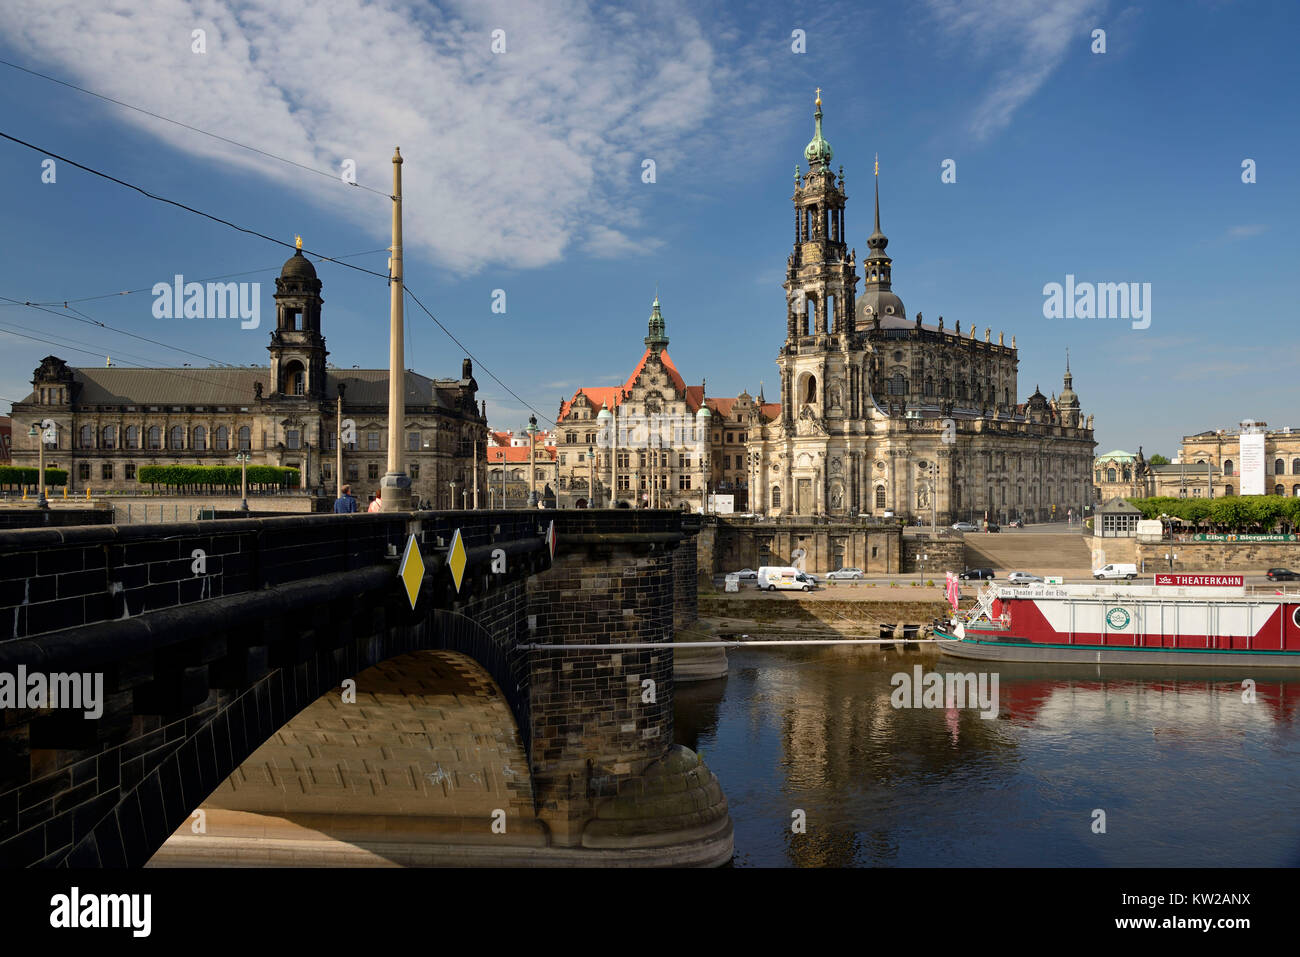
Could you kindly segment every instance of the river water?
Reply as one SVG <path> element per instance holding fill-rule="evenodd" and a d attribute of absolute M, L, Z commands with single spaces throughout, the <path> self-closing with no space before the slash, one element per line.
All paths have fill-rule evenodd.
<path fill-rule="evenodd" d="M 984 720 L 976 708 L 895 708 L 891 676 L 899 673 L 966 672 L 990 666 L 916 654 L 838 647 L 729 650 L 730 672 L 726 679 L 676 686 L 676 741 L 699 752 L 724 785 L 735 827 L 735 866 L 797 866 L 1300 866 L 1300 675 L 1254 675 L 1254 702 L 1244 701 L 1243 677 L 1182 670 L 1003 664 L 998 673 L 998 717 Z M 793 833 L 801 810 L 806 832 Z"/>

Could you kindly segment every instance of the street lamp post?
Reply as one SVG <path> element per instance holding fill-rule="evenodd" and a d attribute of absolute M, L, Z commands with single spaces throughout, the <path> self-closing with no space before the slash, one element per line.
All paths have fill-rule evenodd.
<path fill-rule="evenodd" d="M 535 488 L 535 436 L 538 431 L 536 418 L 534 414 L 529 420 L 529 424 L 526 431 L 529 437 L 529 483 L 530 491 L 528 501 L 529 508 L 537 506 L 537 496 Z"/>
<path fill-rule="evenodd" d="M 249 455 L 239 452 L 234 459 L 241 464 L 241 510 L 245 512 L 249 511 L 246 494 L 247 480 L 247 466 L 250 459 Z"/>
<path fill-rule="evenodd" d="M 48 509 L 49 504 L 45 494 L 45 474 L 44 459 L 45 437 L 44 431 L 38 423 L 32 425 L 29 431 L 29 437 L 37 438 L 38 442 L 38 497 L 37 504 L 39 508 Z"/>
<path fill-rule="evenodd" d="M 401 463 L 403 452 L 402 433 L 405 416 L 405 386 L 403 300 L 402 198 L 401 175 L 402 157 L 396 148 L 392 161 L 394 182 L 392 214 L 392 242 L 390 262 L 390 342 L 388 416 L 388 443 L 387 472 L 381 481 L 381 510 L 390 512 L 410 509 L 412 500 L 411 482 Z"/>

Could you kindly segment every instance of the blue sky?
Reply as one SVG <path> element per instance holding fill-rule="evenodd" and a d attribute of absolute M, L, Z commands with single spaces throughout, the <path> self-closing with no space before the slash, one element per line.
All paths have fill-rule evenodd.
<path fill-rule="evenodd" d="M 793 172 L 812 133 L 813 89 L 823 89 L 824 133 L 846 171 L 849 239 L 863 257 L 871 224 L 872 157 L 879 152 L 882 215 L 898 292 L 910 313 L 1017 336 L 1020 397 L 1060 389 L 1066 347 L 1085 413 L 1094 413 L 1099 453 L 1116 447 L 1174 454 L 1179 435 L 1253 419 L 1300 427 L 1294 265 L 1298 257 L 1297 4 L 1194 1 L 1133 6 L 1101 0 L 927 0 L 906 4 L 634 4 L 602 9 L 583 3 L 280 3 L 148 0 L 124 12 L 60 0 L 8 0 L 0 10 L 0 57 L 327 173 L 353 158 L 359 183 L 388 192 L 393 145 L 403 148 L 407 284 L 479 359 L 478 377 L 494 428 L 520 427 L 529 411 L 481 370 L 484 364 L 546 418 L 579 386 L 620 382 L 638 360 L 657 283 L 675 362 L 689 383 L 707 378 L 709 395 L 778 390 L 775 357 L 784 335 L 783 273 L 791 241 Z M 263 326 L 245 331 L 237 320 L 155 319 L 148 291 L 74 304 L 86 317 L 163 343 L 147 343 L 64 316 L 0 304 L 0 408 L 27 395 L 38 359 L 51 352 L 76 364 L 205 365 L 209 362 L 265 363 L 275 275 L 288 250 L 154 201 L 64 164 L 43 184 L 40 153 L 0 140 L 5 255 L 0 258 L 0 297 L 56 303 L 166 282 L 260 269 Z M 0 130 L 236 223 L 334 257 L 388 245 L 388 199 L 0 66 Z M 384 280 L 323 263 L 324 330 L 335 364 L 387 365 L 388 292 Z M 1076 280 L 1152 284 L 1150 328 L 1115 319 L 1044 319 L 1044 284 Z M 457 376 L 462 350 L 408 303 L 407 365 L 434 376 Z M 384 273 L 384 251 L 349 260 Z M 1242 160 L 1255 161 L 1257 183 L 1242 183 Z M 940 182 L 945 159 L 956 161 L 956 183 Z M 1094 29 L 1105 29 L 1106 53 L 1092 53 Z M 495 289 L 505 290 L 506 314 L 491 311 Z M 206 53 L 194 53 L 193 30 L 206 30 Z M 792 51 L 793 30 L 804 30 L 807 52 Z M 644 159 L 655 160 L 655 183 L 642 182 Z M 504 30 L 505 52 L 492 53 L 493 30 Z"/>

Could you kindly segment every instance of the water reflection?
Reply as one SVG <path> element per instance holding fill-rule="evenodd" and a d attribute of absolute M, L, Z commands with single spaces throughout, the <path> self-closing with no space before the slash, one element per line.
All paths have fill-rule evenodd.
<path fill-rule="evenodd" d="M 1256 678 L 1253 702 L 1243 700 L 1242 678 L 1204 671 L 1002 665 L 999 671 L 999 716 L 986 721 L 975 708 L 893 708 L 890 677 L 919 665 L 927 672 L 968 672 L 982 666 L 919 655 L 830 648 L 730 651 L 731 671 L 727 680 L 680 687 L 675 702 L 677 740 L 703 753 L 725 787 L 736 828 L 737 866 L 997 866 L 1004 865 L 1259 866 L 1300 864 L 1300 825 L 1294 811 L 1300 796 L 1300 676 Z M 792 814 L 801 809 L 807 816 L 807 833 L 791 833 Z M 1095 808 L 1106 813 L 1106 834 L 1092 833 Z"/>

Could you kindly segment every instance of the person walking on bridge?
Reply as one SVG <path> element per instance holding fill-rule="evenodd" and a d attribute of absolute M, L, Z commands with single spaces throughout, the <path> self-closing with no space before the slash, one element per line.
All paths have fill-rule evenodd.
<path fill-rule="evenodd" d="M 341 490 L 341 495 L 335 500 L 333 511 L 336 513 L 354 513 L 359 510 L 357 500 L 352 496 L 350 485 L 344 485 Z"/>
<path fill-rule="evenodd" d="M 368 508 L 368 512 L 375 513 L 381 512 L 382 510 L 381 498 L 378 491 L 372 498 Z"/>

